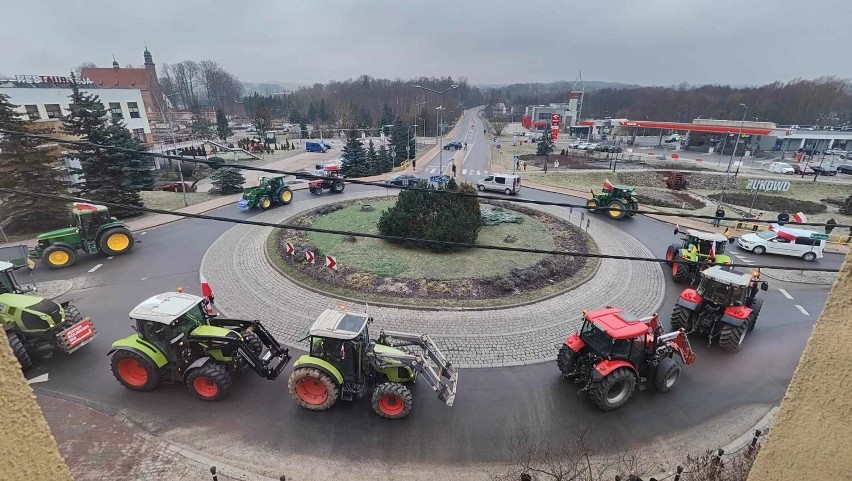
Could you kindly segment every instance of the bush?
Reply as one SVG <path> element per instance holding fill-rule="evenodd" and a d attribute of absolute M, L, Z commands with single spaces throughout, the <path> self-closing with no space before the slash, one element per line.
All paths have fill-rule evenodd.
<path fill-rule="evenodd" d="M 172 166 L 172 171 L 178 174 L 180 166 L 180 171 L 184 178 L 192 177 L 195 171 L 195 164 L 188 162 L 182 162 L 179 164 L 175 162 Z"/>
<path fill-rule="evenodd" d="M 852 215 L 852 194 L 850 194 L 845 201 L 844 205 L 840 207 L 840 213 L 846 215 Z"/>
<path fill-rule="evenodd" d="M 707 196 L 713 200 L 720 201 L 724 195 L 724 202 L 735 205 L 747 208 L 751 207 L 754 201 L 753 209 L 760 211 L 782 212 L 784 211 L 793 213 L 800 212 L 811 215 L 823 213 L 827 211 L 827 206 L 822 203 L 810 201 L 799 200 L 781 196 L 738 192 L 724 194 L 718 193 Z"/>
<path fill-rule="evenodd" d="M 384 235 L 442 241 L 474 243 L 481 227 L 481 216 L 479 203 L 477 197 L 471 197 L 442 194 L 434 192 L 410 191 L 406 190 L 400 193 L 394 206 L 382 213 L 378 225 L 379 232 Z M 439 244 L 426 244 L 419 242 L 411 242 L 414 247 L 425 247 L 437 251 L 451 250 L 452 247 Z M 458 188 L 459 193 L 476 194 L 474 187 L 467 183 L 462 183 Z"/>
<path fill-rule="evenodd" d="M 215 170 L 215 169 L 219 169 L 221 166 L 215 164 L 224 164 L 226 160 L 221 157 L 215 156 L 213 157 L 209 157 L 208 160 L 212 164 L 208 164 L 208 166 Z"/>

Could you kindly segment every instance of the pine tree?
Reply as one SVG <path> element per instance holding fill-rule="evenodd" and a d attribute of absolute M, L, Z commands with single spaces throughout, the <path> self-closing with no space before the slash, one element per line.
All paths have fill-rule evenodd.
<path fill-rule="evenodd" d="M 238 169 L 231 167 L 223 167 L 216 170 L 211 176 L 211 182 L 215 189 L 222 195 L 241 192 L 243 190 L 242 186 L 246 181 L 244 177 Z"/>
<path fill-rule="evenodd" d="M 143 206 L 138 188 L 145 183 L 135 176 L 134 170 L 139 166 L 132 163 L 134 155 L 86 146 L 73 146 L 69 155 L 80 163 L 80 169 L 72 169 L 72 173 L 80 174 L 81 182 L 78 186 L 77 194 L 92 200 L 116 203 L 133 206 Z M 126 142 L 127 138 L 117 132 L 119 127 L 129 134 L 120 122 L 109 122 L 105 109 L 98 96 L 81 91 L 73 74 L 71 80 L 72 93 L 69 106 L 70 114 L 63 119 L 63 131 L 89 143 L 107 146 Z M 137 215 L 141 212 L 130 209 L 110 208 L 118 216 Z"/>
<path fill-rule="evenodd" d="M 390 128 L 382 126 L 387 125 L 392 125 L 394 117 L 393 113 L 387 104 L 384 104 L 382 112 L 380 118 L 380 127 L 383 133 L 387 136 L 390 132 Z"/>
<path fill-rule="evenodd" d="M 193 133 L 200 135 L 205 138 L 209 137 L 213 132 L 213 124 L 202 114 L 198 113 L 194 113 L 191 118 L 190 129 Z"/>
<path fill-rule="evenodd" d="M 410 148 L 408 133 L 409 129 L 409 125 L 401 119 L 397 119 L 394 123 L 390 143 L 395 147 L 396 159 L 406 159 L 411 153 L 411 146 Z M 405 148 L 408 147 L 408 152 Z"/>
<path fill-rule="evenodd" d="M 68 195 L 67 171 L 62 169 L 58 154 L 41 140 L 10 135 L 2 135 L 0 139 L 0 186 L 34 192 L 58 195 Z M 35 231 L 49 230 L 66 225 L 69 213 L 68 205 L 62 201 L 18 194 L 3 194 L 0 205 L 0 226 L 9 234 L 29 233 Z M 14 110 L 15 106 L 8 102 L 9 97 L 0 92 L 0 129 L 26 132 L 32 130 L 32 122 L 22 120 Z"/>
<path fill-rule="evenodd" d="M 221 109 L 216 109 L 216 113 L 217 135 L 220 140 L 225 142 L 229 136 L 234 135 L 228 124 L 227 118 L 224 113 Z"/>
<path fill-rule="evenodd" d="M 146 155 L 117 152 L 110 152 L 110 156 L 115 161 L 126 165 L 124 180 L 124 187 L 138 196 L 138 192 L 142 190 L 153 190 L 155 186 L 153 158 Z M 120 121 L 112 120 L 108 129 L 110 137 L 110 145 L 117 147 L 144 152 L 143 146 L 139 140 L 134 138 L 128 130 Z"/>
<path fill-rule="evenodd" d="M 368 169 L 368 164 L 367 153 L 358 137 L 357 131 L 353 130 L 348 131 L 347 141 L 342 151 L 342 164 L 341 169 L 343 177 L 359 177 L 371 175 Z"/>
<path fill-rule="evenodd" d="M 308 138 L 308 131 L 307 126 L 305 122 L 301 122 L 299 125 L 300 131 L 300 138 L 304 139 Z"/>
<path fill-rule="evenodd" d="M 537 155 L 542 156 L 547 155 L 553 152 L 554 150 L 550 129 L 545 128 L 543 133 L 538 143 L 537 148 Z"/>
<path fill-rule="evenodd" d="M 378 150 L 377 157 L 378 173 L 390 172 L 392 169 L 392 160 L 390 156 L 388 151 L 384 145 L 381 145 Z"/>
<path fill-rule="evenodd" d="M 368 143 L 367 156 L 367 162 L 369 175 L 377 175 L 382 173 L 377 151 L 373 142 L 371 138 Z"/>

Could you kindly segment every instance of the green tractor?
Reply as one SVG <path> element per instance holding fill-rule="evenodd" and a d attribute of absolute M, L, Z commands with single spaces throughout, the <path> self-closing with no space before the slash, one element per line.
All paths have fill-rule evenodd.
<path fill-rule="evenodd" d="M 116 379 L 127 388 L 134 391 L 151 391 L 161 383 L 183 383 L 197 398 L 207 401 L 221 400 L 230 389 L 234 373 L 251 368 L 259 375 L 270 380 L 276 379 L 291 359 L 288 349 L 282 347 L 259 321 L 221 319 L 208 312 L 209 301 L 204 298 L 180 292 L 170 292 L 151 297 L 134 308 L 130 313 L 136 333 L 113 343 L 107 355 L 111 357 L 111 369 Z"/>
<path fill-rule="evenodd" d="M 635 216 L 635 211 L 639 209 L 639 205 L 634 196 L 634 187 L 622 185 L 612 185 L 606 182 L 601 193 L 595 194 L 593 190 L 591 192 L 591 197 L 587 202 L 588 211 L 593 214 L 599 210 L 605 210 L 609 217 L 613 219 L 620 220 L 627 216 L 631 217 Z"/>
<path fill-rule="evenodd" d="M 242 210 L 248 210 L 260 205 L 261 210 L 266 210 L 274 206 L 275 204 L 284 205 L 291 203 L 293 194 L 290 188 L 284 184 L 284 177 L 260 177 L 258 186 L 244 189 L 242 198 L 238 203 L 238 208 Z"/>
<path fill-rule="evenodd" d="M 324 311 L 309 328 L 303 340 L 309 339 L 310 352 L 300 357 L 294 364 L 294 369 L 288 381 L 288 388 L 291 395 L 300 406 L 311 411 L 327 411 L 340 399 L 349 401 L 371 393 L 372 407 L 379 416 L 390 419 L 406 418 L 412 408 L 413 398 L 407 384 L 415 381 L 419 373 L 437 394 L 439 399 L 451 407 L 454 402 L 458 377 L 458 370 L 448 363 L 429 336 L 381 330 L 377 340 L 370 340 L 367 327 L 372 321 L 370 315 L 329 309 Z M 417 352 L 412 354 L 398 348 L 412 346 Z"/>
<path fill-rule="evenodd" d="M 672 277 L 675 282 L 692 284 L 698 280 L 699 273 L 711 265 L 709 264 L 698 264 L 698 262 L 709 262 L 723 267 L 731 264 L 731 257 L 725 253 L 726 247 L 729 243 L 729 239 L 722 234 L 712 233 L 691 229 L 680 231 L 676 226 L 675 234 L 682 233 L 686 234 L 680 244 L 674 243 L 667 248 L 666 255 L 667 262 L 671 269 Z"/>
<path fill-rule="evenodd" d="M 76 307 L 67 302 L 59 303 L 36 296 L 26 295 L 26 291 L 18 283 L 13 273 L 16 268 L 13 264 L 0 260 L 0 323 L 3 327 L 13 352 L 24 371 L 32 366 L 32 355 L 44 351 L 60 351 L 66 353 L 72 353 L 90 342 L 96 337 L 97 333 L 90 319 L 84 318 Z"/>
<path fill-rule="evenodd" d="M 50 269 L 57 269 L 71 266 L 76 262 L 78 249 L 90 254 L 102 253 L 109 256 L 114 256 L 128 253 L 133 247 L 135 240 L 127 226 L 110 215 L 108 208 L 104 206 L 85 203 L 74 203 L 72 210 L 72 226 L 37 235 L 37 245 L 29 256 L 34 259 L 43 259 Z"/>

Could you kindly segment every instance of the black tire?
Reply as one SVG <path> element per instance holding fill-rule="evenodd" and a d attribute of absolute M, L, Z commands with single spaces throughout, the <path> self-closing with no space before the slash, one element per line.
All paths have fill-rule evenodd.
<path fill-rule="evenodd" d="M 477 185 L 477 189 L 482 192 L 486 191 L 485 190 L 485 189 L 484 185 Z"/>
<path fill-rule="evenodd" d="M 720 348 L 730 352 L 736 352 L 740 351 L 745 338 L 749 330 L 749 319 L 748 319 L 739 326 L 733 326 L 728 324 L 724 324 L 720 332 L 719 341 Z"/>
<path fill-rule="evenodd" d="M 285 187 L 278 192 L 277 198 L 280 204 L 287 205 L 291 203 L 293 198 L 293 194 L 291 189 Z"/>
<path fill-rule="evenodd" d="M 755 255 L 760 255 L 764 254 L 766 250 L 765 247 L 761 246 L 755 246 L 752 251 Z"/>
<path fill-rule="evenodd" d="M 752 310 L 752 313 L 750 317 L 750 321 L 748 329 L 749 333 L 754 329 L 756 325 L 756 321 L 759 316 L 761 309 L 762 309 L 763 299 L 754 298 L 750 306 Z"/>
<path fill-rule="evenodd" d="M 332 407 L 338 399 L 340 394 L 340 388 L 336 382 L 330 376 L 316 368 L 304 367 L 294 369 L 288 380 L 288 391 L 295 401 L 303 408 L 314 411 L 325 411 Z M 315 402 L 311 402 L 308 398 L 303 398 L 304 393 L 300 385 L 302 383 L 309 383 L 312 388 L 324 387 L 326 392 L 326 397 L 323 399 L 315 399 Z"/>
<path fill-rule="evenodd" d="M 690 266 L 682 262 L 672 262 L 672 277 L 675 282 L 680 283 L 686 283 L 690 281 L 691 277 L 691 270 Z"/>
<path fill-rule="evenodd" d="M 101 252 L 110 256 L 120 255 L 125 254 L 133 248 L 134 240 L 132 233 L 128 229 L 121 227 L 109 229 L 102 233 L 98 239 L 98 246 Z M 127 242 L 119 247 L 115 245 L 110 246 L 110 242 L 116 238 L 120 238 L 122 242 Z"/>
<path fill-rule="evenodd" d="M 68 304 L 64 309 L 65 315 L 65 320 L 70 320 L 71 323 L 75 324 L 83 320 L 83 317 L 79 310 L 72 304 Z"/>
<path fill-rule="evenodd" d="M 671 316 L 670 321 L 672 332 L 682 328 L 689 333 L 692 329 L 692 325 L 690 321 L 693 311 L 681 305 L 676 305 L 673 310 Z"/>
<path fill-rule="evenodd" d="M 588 210 L 589 213 L 596 213 L 600 205 L 597 199 L 588 199 L 586 203 Z"/>
<path fill-rule="evenodd" d="M 676 244 L 671 244 L 666 251 L 666 257 L 667 263 L 670 267 L 673 263 L 672 260 L 679 256 L 679 254 L 681 247 Z"/>
<path fill-rule="evenodd" d="M 113 356 L 111 360 L 111 369 L 114 376 L 122 385 L 131 390 L 145 392 L 153 390 L 160 382 L 161 377 L 158 369 L 151 359 L 142 356 L 133 352 L 126 350 L 119 350 Z M 120 366 L 122 362 L 132 361 L 137 363 L 145 371 L 146 379 L 144 383 L 135 383 L 123 375 L 123 371 Z"/>
<path fill-rule="evenodd" d="M 407 416 L 411 411 L 413 404 L 413 398 L 409 389 L 400 383 L 389 382 L 377 386 L 373 392 L 371 404 L 374 410 L 378 415 L 387 419 L 401 419 Z"/>
<path fill-rule="evenodd" d="M 633 394 L 636 384 L 636 376 L 629 368 L 623 367 L 617 369 L 609 374 L 601 382 L 593 384 L 590 394 L 597 407 L 604 411 L 611 411 L 619 408 L 625 404 Z"/>
<path fill-rule="evenodd" d="M 65 246 L 51 246 L 43 251 L 42 258 L 50 269 L 58 269 L 73 266 L 76 262 L 77 255 L 75 250 Z M 51 254 L 56 252 L 62 252 L 66 254 L 68 260 L 64 263 L 55 263 L 51 261 Z"/>
<path fill-rule="evenodd" d="M 618 200 L 612 200 L 607 206 L 607 215 L 611 218 L 615 220 L 622 220 L 626 215 L 626 206 L 622 201 Z"/>
<path fill-rule="evenodd" d="M 270 209 L 273 205 L 272 199 L 268 196 L 264 195 L 259 199 L 258 204 L 262 210 L 266 210 Z"/>
<path fill-rule="evenodd" d="M 807 262 L 811 262 L 815 260 L 816 258 L 816 254 L 812 252 L 808 252 L 804 254 L 803 253 L 802 259 Z"/>
<path fill-rule="evenodd" d="M 199 399 L 206 401 L 218 401 L 225 397 L 229 390 L 232 384 L 232 378 L 231 374 L 225 366 L 214 362 L 209 362 L 199 368 L 193 369 L 187 373 L 184 379 L 187 388 Z"/>
<path fill-rule="evenodd" d="M 557 365 L 560 371 L 564 375 L 574 371 L 573 369 L 579 354 L 568 346 L 567 344 L 563 344 L 560 348 L 557 357 Z"/>
<path fill-rule="evenodd" d="M 344 191 L 345 185 L 343 181 L 337 180 L 333 182 L 331 187 L 331 191 L 335 193 L 341 193 Z"/>
<path fill-rule="evenodd" d="M 245 331 L 241 333 L 241 334 L 245 343 L 246 343 L 255 355 L 260 356 L 263 351 L 263 346 L 262 342 L 258 336 L 253 332 L 249 331 Z"/>
<path fill-rule="evenodd" d="M 504 192 L 506 195 L 510 195 L 512 194 L 512 190 L 508 188 L 504 190 Z"/>
<path fill-rule="evenodd" d="M 17 333 L 7 332 L 6 334 L 11 348 L 23 371 L 28 370 L 32 365 L 32 361 L 21 338 Z"/>
<path fill-rule="evenodd" d="M 671 358 L 663 358 L 657 366 L 654 375 L 654 386 L 657 391 L 663 393 L 671 391 L 674 387 L 679 377 L 681 370 L 681 368 L 675 360 Z"/>

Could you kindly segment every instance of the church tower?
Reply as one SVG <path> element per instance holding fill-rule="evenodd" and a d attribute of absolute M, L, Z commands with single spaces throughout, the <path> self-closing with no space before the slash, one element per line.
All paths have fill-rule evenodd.
<path fill-rule="evenodd" d="M 163 99 L 163 95 L 159 85 L 159 82 L 154 61 L 151 53 L 146 46 L 144 52 L 144 65 L 147 75 L 147 83 L 149 95 L 154 105 L 148 106 L 148 110 L 156 117 L 160 117 L 155 114 L 162 110 Z"/>

